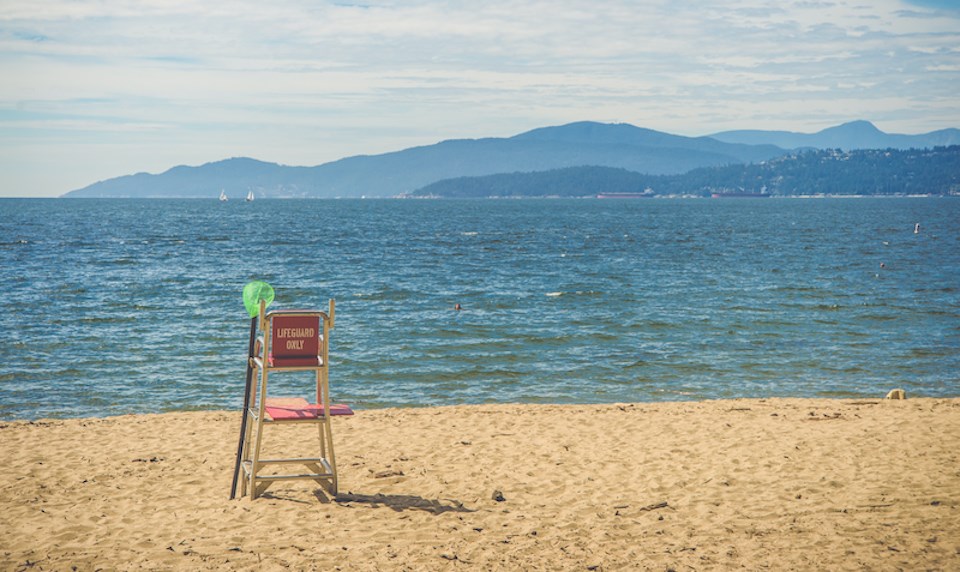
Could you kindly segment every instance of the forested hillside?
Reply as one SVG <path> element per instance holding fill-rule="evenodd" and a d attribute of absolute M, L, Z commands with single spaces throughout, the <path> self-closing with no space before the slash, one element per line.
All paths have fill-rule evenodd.
<path fill-rule="evenodd" d="M 472 198 L 495 197 L 537 197 L 546 196 L 581 197 L 615 193 L 639 193 L 649 188 L 656 195 L 708 196 L 720 192 L 765 193 L 776 196 L 813 195 L 859 195 L 960 194 L 960 145 L 928 149 L 896 150 L 812 150 L 754 164 L 701 168 L 679 175 L 646 175 L 621 169 L 587 166 L 531 173 L 518 173 L 450 179 L 431 184 L 415 192 L 413 196 L 426 196 Z"/>

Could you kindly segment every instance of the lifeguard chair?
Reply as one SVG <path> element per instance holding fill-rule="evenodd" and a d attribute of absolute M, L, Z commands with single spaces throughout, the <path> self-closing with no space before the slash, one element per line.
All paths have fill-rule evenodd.
<path fill-rule="evenodd" d="M 329 385 L 329 331 L 333 328 L 335 306 L 331 299 L 328 312 L 299 310 L 266 312 L 266 303 L 260 302 L 259 333 L 250 362 L 255 381 L 250 398 L 245 405 L 249 421 L 246 426 L 241 464 L 243 473 L 241 496 L 249 494 L 251 499 L 258 498 L 273 482 L 287 480 L 314 480 L 332 495 L 336 495 L 338 486 L 331 421 L 333 416 L 354 414 L 348 406 L 331 404 Z M 276 458 L 263 458 L 261 454 L 269 427 L 288 424 L 317 425 L 319 434 L 319 456 Z M 312 404 L 302 397 L 269 397 L 272 373 L 299 372 L 299 377 L 315 378 L 315 400 Z M 289 465 L 306 466 L 306 472 L 292 473 L 277 472 L 277 468 Z"/>

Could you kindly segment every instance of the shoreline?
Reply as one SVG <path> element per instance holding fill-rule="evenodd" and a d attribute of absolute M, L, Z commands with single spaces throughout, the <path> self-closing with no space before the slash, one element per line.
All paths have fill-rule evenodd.
<path fill-rule="evenodd" d="M 676 395 L 664 400 L 625 402 L 603 401 L 567 402 L 501 402 L 438 404 L 409 406 L 388 404 L 386 405 L 364 408 L 334 397 L 334 401 L 348 403 L 354 412 L 399 411 L 440 410 L 450 408 L 465 408 L 493 406 L 544 407 L 597 407 L 629 405 L 636 406 L 676 405 L 749 401 L 756 402 L 801 400 L 802 401 L 845 402 L 855 404 L 882 402 L 886 400 L 885 396 L 863 396 L 844 394 L 843 395 L 810 397 L 806 396 L 730 397 L 691 397 L 687 399 L 678 399 Z M 98 416 L 79 416 L 20 418 L 0 418 L 0 428 L 15 423 L 35 424 L 71 421 L 91 421 L 162 415 L 189 414 L 213 414 L 240 415 L 240 409 L 209 408 L 211 409 L 174 409 L 162 411 L 149 411 L 118 413 Z M 912 400 L 960 400 L 960 395 L 953 396 L 935 395 L 917 395 L 905 389 L 906 398 Z M 547 293 L 546 296 L 551 296 L 559 293 Z"/>
<path fill-rule="evenodd" d="M 179 412 L 87 418 L 0 421 L 0 452 L 10 465 L 0 478 L 1 569 L 87 569 L 310 570 L 448 570 L 459 567 L 481 570 L 572 570 L 760 568 L 799 569 L 873 568 L 950 569 L 960 565 L 960 398 L 855 399 L 817 398 L 756 398 L 697 401 L 569 405 L 501 404 L 359 410 L 353 418 L 335 418 L 333 427 L 342 494 L 332 499 L 312 482 L 277 483 L 256 501 L 228 499 L 240 414 L 234 411 Z M 289 448 L 304 441 L 293 434 L 279 448 Z"/>
<path fill-rule="evenodd" d="M 573 196 L 568 197 L 548 195 L 538 196 L 493 196 L 477 198 L 430 196 L 394 195 L 383 196 L 329 197 L 266 197 L 255 199 L 259 201 L 344 201 L 441 200 L 452 201 L 499 200 L 593 200 L 599 198 L 595 195 Z M 178 196 L 122 196 L 110 197 L 102 196 L 80 197 L 69 197 L 64 195 L 48 196 L 18 196 L 0 196 L 0 200 L 40 200 L 57 199 L 93 201 L 102 200 L 165 201 L 185 200 L 214 203 L 218 197 Z M 903 198 L 954 198 L 960 196 L 960 193 L 947 192 L 923 194 L 907 193 L 873 194 L 798 194 L 776 195 L 772 194 L 767 197 L 750 197 L 757 198 L 791 199 L 796 198 L 836 199 Z M 640 197 L 641 198 L 666 199 L 712 199 L 710 195 L 693 195 L 662 194 Z M 238 203 L 245 202 L 237 199 Z"/>

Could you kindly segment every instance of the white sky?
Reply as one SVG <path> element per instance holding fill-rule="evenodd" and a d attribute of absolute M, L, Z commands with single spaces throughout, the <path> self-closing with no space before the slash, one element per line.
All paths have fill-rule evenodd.
<path fill-rule="evenodd" d="M 960 0 L 758 1 L 604 0 L 377 1 L 361 4 L 290 0 L 202 2 L 173 0 L 0 0 L 0 196 L 56 196 L 100 180 L 143 171 L 157 173 L 179 164 L 196 165 L 239 155 L 285 164 L 310 166 L 356 154 L 376 154 L 447 139 L 510 136 L 533 128 L 585 120 L 625 123 L 693 137 L 731 129 L 778 129 L 807 132 L 862 118 L 891 133 L 920 133 L 960 125 Z"/>

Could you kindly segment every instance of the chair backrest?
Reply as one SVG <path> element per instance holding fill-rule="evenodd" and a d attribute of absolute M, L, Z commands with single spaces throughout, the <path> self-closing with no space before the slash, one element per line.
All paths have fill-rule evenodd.
<path fill-rule="evenodd" d="M 269 316 L 271 327 L 271 362 L 274 367 L 318 366 L 318 356 L 321 356 L 323 329 L 322 315 L 318 313 L 292 313 L 288 314 L 278 313 L 273 313 Z"/>

